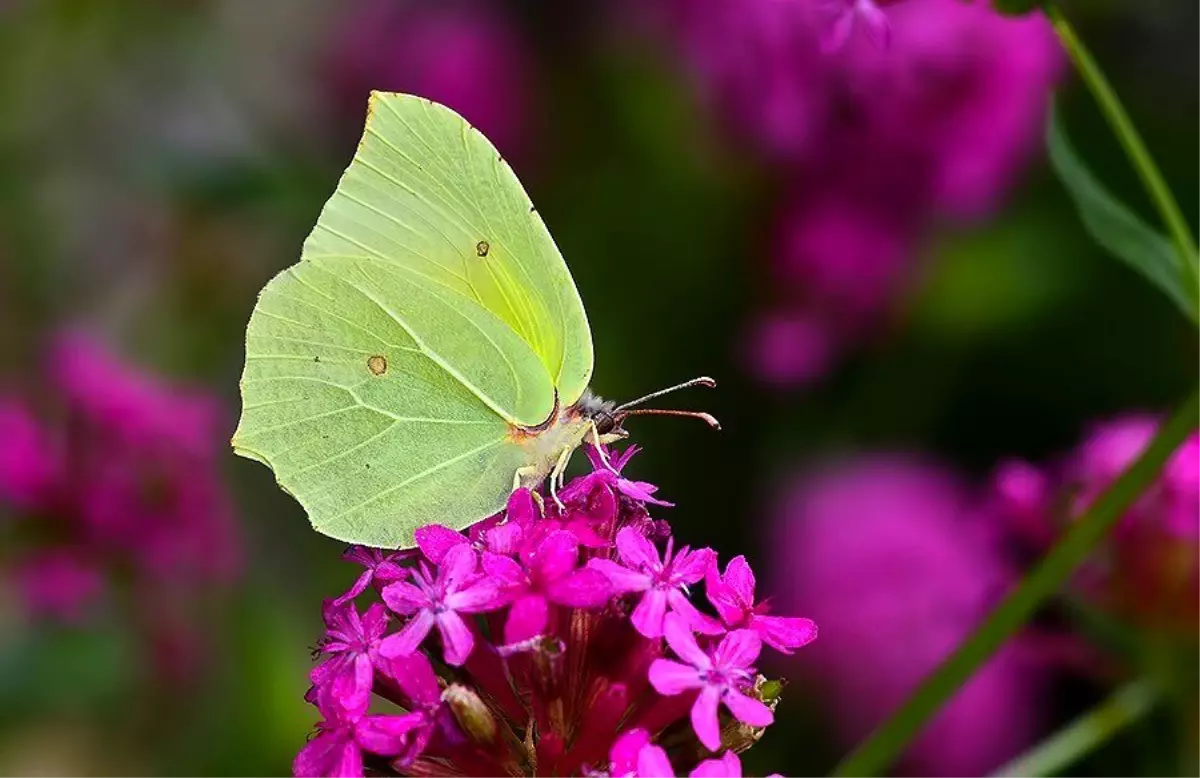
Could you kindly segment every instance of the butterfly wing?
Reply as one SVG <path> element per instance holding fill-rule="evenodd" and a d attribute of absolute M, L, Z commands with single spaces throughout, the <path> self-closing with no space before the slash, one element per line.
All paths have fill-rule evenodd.
<path fill-rule="evenodd" d="M 305 244 L 300 263 L 280 273 L 261 293 L 247 330 L 247 360 L 242 382 L 243 414 L 233 441 L 236 452 L 270 465 L 280 484 L 303 504 L 318 531 L 346 541 L 382 547 L 411 546 L 413 529 L 429 522 L 466 525 L 502 508 L 517 469 L 531 463 L 532 453 L 512 438 L 513 427 L 538 425 L 550 417 L 557 401 L 565 407 L 579 398 L 591 377 L 592 351 L 586 316 L 566 266 L 516 177 L 485 138 L 450 109 L 411 96 L 374 93 L 361 146 Z"/>

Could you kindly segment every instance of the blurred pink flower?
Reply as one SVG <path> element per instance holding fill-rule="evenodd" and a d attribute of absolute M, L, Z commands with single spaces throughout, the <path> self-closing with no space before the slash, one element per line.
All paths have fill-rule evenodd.
<path fill-rule="evenodd" d="M 18 561 L 14 573 L 16 587 L 29 613 L 69 623 L 80 621 L 88 608 L 103 592 L 104 582 L 102 574 L 88 559 L 87 554 L 64 548 L 31 553 Z"/>
<path fill-rule="evenodd" d="M 29 409 L 19 402 L 0 397 L 0 504 L 8 503 L 20 510 L 28 510 L 45 498 L 48 490 L 58 477 L 60 464 L 52 449 L 52 444 L 46 432 Z"/>
<path fill-rule="evenodd" d="M 206 393 L 172 386 L 115 358 L 96 341 L 76 330 L 56 337 L 49 348 L 41 396 L 0 398 L 0 499 L 26 520 L 13 524 L 5 545 L 18 572 L 25 604 L 34 615 L 74 619 L 105 590 L 126 585 L 139 605 L 130 616 L 137 622 L 142 614 L 160 614 L 143 625 L 156 656 L 166 663 L 189 662 L 203 654 L 187 648 L 195 643 L 196 626 L 180 616 L 204 586 L 229 582 L 240 570 L 240 542 L 219 467 L 226 437 L 216 401 Z M 173 677 L 188 678 L 189 668 L 163 666 L 163 672 Z"/>
<path fill-rule="evenodd" d="M 777 516 L 772 588 L 789 608 L 802 608 L 821 625 L 821 636 L 804 653 L 813 658 L 811 680 L 826 693 L 840 739 L 848 745 L 858 741 L 908 697 L 918 683 L 974 629 L 1015 578 L 992 531 L 954 476 L 940 468 L 899 457 L 875 457 L 845 463 L 795 483 Z M 901 768 L 916 774 L 971 775 L 985 774 L 1029 743 L 1037 732 L 1043 676 L 1020 647 L 1018 639 L 1001 650 L 956 695 L 910 747 Z"/>
<path fill-rule="evenodd" d="M 341 12 L 346 22 L 334 33 L 330 79 L 336 91 L 338 108 L 360 122 L 370 90 L 405 92 L 425 97 L 453 108 L 484 133 L 504 155 L 518 156 L 532 148 L 530 134 L 533 67 L 528 60 L 528 47 L 500 4 L 482 0 L 416 0 L 410 3 L 393 0 L 354 0 Z"/>
<path fill-rule="evenodd" d="M 1063 68 L 1063 56 L 1046 19 L 1036 15 L 1016 19 L 996 13 L 988 4 L 945 0 L 907 0 L 883 4 L 860 0 L 745 0 L 673 0 L 659 25 L 662 36 L 673 40 L 695 82 L 700 98 L 736 139 L 742 139 L 778 179 L 786 206 L 776 218 L 775 239 L 769 250 L 769 314 L 748 349 L 751 363 L 763 379 L 780 386 L 810 383 L 834 365 L 837 353 L 870 335 L 916 271 L 915 257 L 928 230 L 947 219 L 973 220 L 993 213 L 1039 146 L 1049 94 Z M 826 37 L 836 51 L 822 53 L 821 36 Z M 889 46 L 866 38 L 881 38 L 888 29 Z M 871 34 L 852 35 L 856 27 Z"/>
<path fill-rule="evenodd" d="M 1197 590 L 1200 578 L 1200 434 L 1194 432 L 1170 457 L 1157 481 L 1132 505 L 1093 560 L 1076 574 L 1075 589 L 1119 616 L 1178 631 L 1193 632 L 1200 617 Z M 1000 465 L 993 477 L 993 499 L 999 516 L 1033 553 L 1042 553 L 1055 541 L 1064 525 L 1082 513 L 1146 447 L 1158 429 L 1159 420 L 1147 414 L 1130 414 L 1093 426 L 1080 447 L 1060 461 L 1042 467 L 1015 460 Z"/>

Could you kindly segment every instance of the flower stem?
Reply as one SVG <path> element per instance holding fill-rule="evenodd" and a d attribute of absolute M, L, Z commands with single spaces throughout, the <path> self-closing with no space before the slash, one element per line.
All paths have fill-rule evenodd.
<path fill-rule="evenodd" d="M 1179 271 L 1189 295 L 1195 300 L 1200 293 L 1200 256 L 1186 219 L 1124 107 L 1098 65 L 1061 10 L 1052 2 L 1047 2 L 1044 9 L 1064 47 L 1096 100 L 1138 174 L 1161 216 L 1179 255 Z"/>
<path fill-rule="evenodd" d="M 962 644 L 959 648 L 926 678 L 900 708 L 837 766 L 834 775 L 876 775 L 892 763 L 928 720 L 972 675 L 993 653 L 1031 617 L 1038 607 L 1062 585 L 1136 499 L 1151 485 L 1170 456 L 1194 429 L 1200 409 L 1200 391 L 1199 387 L 1161 427 L 1146 449 L 1099 497 L 1085 514 L 1079 517 L 1045 557 Z"/>
<path fill-rule="evenodd" d="M 1157 700 L 1151 683 L 1143 679 L 1126 684 L 1104 701 L 1019 757 L 997 770 L 995 776 L 1046 776 L 1055 775 L 1102 744 L 1110 737 L 1148 712 Z"/>

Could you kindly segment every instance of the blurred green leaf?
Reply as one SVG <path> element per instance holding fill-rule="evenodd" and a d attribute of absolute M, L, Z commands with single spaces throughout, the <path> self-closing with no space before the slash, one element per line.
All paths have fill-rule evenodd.
<path fill-rule="evenodd" d="M 1048 125 L 1047 142 L 1051 165 L 1075 203 L 1085 227 L 1094 240 L 1111 253 L 1122 260 L 1167 294 L 1181 311 L 1194 321 L 1200 320 L 1195 289 L 1189 289 L 1184 280 L 1178 257 L 1171 244 L 1166 238 L 1148 226 L 1109 192 L 1078 157 L 1068 139 L 1056 107 L 1052 107 Z"/>

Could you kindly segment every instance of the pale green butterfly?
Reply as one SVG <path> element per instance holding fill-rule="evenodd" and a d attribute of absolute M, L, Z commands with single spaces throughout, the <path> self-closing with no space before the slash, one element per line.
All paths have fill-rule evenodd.
<path fill-rule="evenodd" d="M 462 528 L 501 510 L 514 487 L 538 485 L 549 474 L 554 492 L 572 451 L 591 436 L 595 443 L 625 436 L 621 420 L 636 413 L 691 414 L 717 426 L 708 414 L 631 408 L 668 390 L 617 407 L 589 393 L 594 351 L 585 310 L 565 262 L 513 171 L 482 134 L 449 108 L 412 95 L 373 92 L 369 102 L 365 131 L 352 161 L 303 246 L 301 261 L 273 278 L 261 292 L 247 328 L 246 362 L 241 384 L 243 411 L 232 442 L 236 453 L 271 466 L 280 485 L 304 506 L 315 529 L 336 539 L 383 548 L 411 547 L 415 528 L 432 522 Z M 673 388 L 713 383 L 704 377 Z"/>

